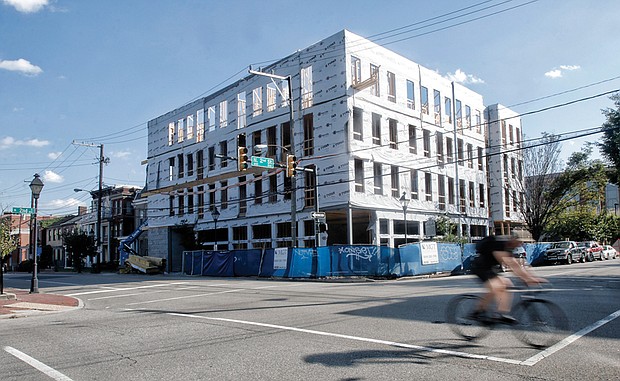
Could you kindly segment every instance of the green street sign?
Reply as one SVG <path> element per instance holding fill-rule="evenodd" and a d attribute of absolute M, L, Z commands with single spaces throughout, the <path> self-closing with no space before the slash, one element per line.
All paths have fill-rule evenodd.
<path fill-rule="evenodd" d="M 251 156 L 251 165 L 256 167 L 273 168 L 275 163 L 274 159 L 257 156 Z"/>
<path fill-rule="evenodd" d="M 17 214 L 28 214 L 33 215 L 35 212 L 34 208 L 29 208 L 13 207 L 12 209 L 12 213 Z"/>

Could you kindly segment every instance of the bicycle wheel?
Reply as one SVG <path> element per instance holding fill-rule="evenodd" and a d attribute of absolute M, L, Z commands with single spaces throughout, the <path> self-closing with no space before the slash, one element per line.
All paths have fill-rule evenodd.
<path fill-rule="evenodd" d="M 513 331 L 518 339 L 524 343 L 536 348 L 543 348 L 554 344 L 559 340 L 563 332 L 568 331 L 568 321 L 566 316 L 560 307 L 550 301 L 539 299 L 531 299 L 522 301 L 515 306 L 513 313 L 518 322 Z"/>
<path fill-rule="evenodd" d="M 446 320 L 453 332 L 467 340 L 475 340 L 480 339 L 487 335 L 489 331 L 489 328 L 479 320 L 471 318 L 472 311 L 475 311 L 480 299 L 478 295 L 465 294 L 453 298 L 449 303 L 446 310 Z"/>

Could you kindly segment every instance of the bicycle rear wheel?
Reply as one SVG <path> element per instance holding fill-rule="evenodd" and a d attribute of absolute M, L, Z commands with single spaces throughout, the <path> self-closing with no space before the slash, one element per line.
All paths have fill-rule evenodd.
<path fill-rule="evenodd" d="M 480 319 L 475 319 L 470 316 L 475 310 L 479 303 L 480 297 L 476 295 L 466 294 L 455 297 L 450 301 L 446 310 L 446 319 L 452 331 L 459 336 L 463 337 L 464 339 L 473 341 L 485 337 L 489 332 L 488 326 L 481 322 Z"/>
<path fill-rule="evenodd" d="M 542 348 L 550 346 L 559 341 L 562 334 L 568 330 L 568 321 L 566 316 L 560 307 L 550 301 L 539 299 L 531 299 L 522 301 L 516 305 L 513 314 L 518 322 L 513 331 L 518 339 L 524 343 L 536 348 Z"/>

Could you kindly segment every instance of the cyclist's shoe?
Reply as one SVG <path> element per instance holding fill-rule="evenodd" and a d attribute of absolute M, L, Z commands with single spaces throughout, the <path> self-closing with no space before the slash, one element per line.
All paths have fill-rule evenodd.
<path fill-rule="evenodd" d="M 483 319 L 485 315 L 485 311 L 483 310 L 475 310 L 468 314 L 467 317 L 468 319 L 473 320 L 481 320 Z"/>
<path fill-rule="evenodd" d="M 517 320 L 515 318 L 508 314 L 498 314 L 497 318 L 496 318 L 498 322 L 500 322 L 504 324 L 512 325 L 516 325 L 517 324 Z"/>

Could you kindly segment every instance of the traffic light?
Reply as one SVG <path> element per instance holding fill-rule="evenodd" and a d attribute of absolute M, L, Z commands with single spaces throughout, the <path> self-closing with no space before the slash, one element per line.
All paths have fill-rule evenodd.
<path fill-rule="evenodd" d="M 238 147 L 238 154 L 237 158 L 238 162 L 238 171 L 243 171 L 247 170 L 248 166 L 248 157 L 247 152 L 248 154 L 248 150 L 245 146 L 242 146 Z"/>
<path fill-rule="evenodd" d="M 297 167 L 296 158 L 294 155 L 287 155 L 286 158 L 286 176 L 289 177 L 294 177 L 295 173 L 295 168 Z"/>

